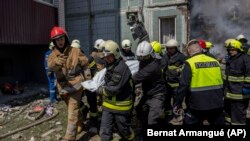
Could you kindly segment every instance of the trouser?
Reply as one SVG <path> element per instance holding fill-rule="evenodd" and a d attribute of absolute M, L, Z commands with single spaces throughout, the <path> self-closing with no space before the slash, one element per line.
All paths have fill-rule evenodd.
<path fill-rule="evenodd" d="M 54 77 L 50 77 L 48 76 L 49 87 L 50 101 L 51 102 L 53 103 L 54 102 L 57 100 L 56 91 L 55 78 Z"/>
<path fill-rule="evenodd" d="M 164 106 L 165 98 L 164 94 L 158 94 L 156 95 L 151 97 L 147 97 L 144 95 L 141 100 L 138 106 L 137 107 L 136 112 L 137 110 L 138 120 L 139 118 L 142 122 L 142 125 L 145 126 L 149 125 L 150 126 L 156 126 L 160 125 L 161 121 L 162 121 L 162 117 L 164 114 Z"/>
<path fill-rule="evenodd" d="M 184 120 L 184 125 L 203 125 L 204 120 L 206 120 L 208 121 L 210 125 L 223 125 L 225 124 L 224 117 L 223 108 L 217 108 L 219 109 L 205 110 L 200 110 L 188 109 L 185 115 Z"/>
<path fill-rule="evenodd" d="M 95 92 L 87 91 L 86 92 L 87 99 L 89 106 L 90 114 L 90 118 L 97 118 L 98 114 L 97 105 L 97 96 Z"/>
<path fill-rule="evenodd" d="M 246 125 L 246 111 L 248 107 L 249 100 L 248 99 L 238 100 L 225 99 L 225 112 L 226 114 L 225 119 L 227 123 L 234 125 Z"/>
<path fill-rule="evenodd" d="M 164 113 L 165 117 L 167 120 L 171 120 L 173 114 L 172 111 L 173 107 L 171 106 L 173 105 L 172 102 L 172 98 L 174 101 L 174 97 L 175 97 L 177 93 L 177 89 L 176 87 L 174 88 L 168 85 L 167 86 L 167 93 L 165 95 L 164 109 L 165 109 Z"/>
<path fill-rule="evenodd" d="M 79 91 L 65 95 L 62 95 L 62 98 L 65 102 L 67 106 L 68 110 L 68 117 L 66 133 L 64 137 L 65 139 L 70 140 L 75 140 L 77 133 L 77 126 L 78 126 L 83 122 L 79 120 L 81 119 L 80 109 L 80 103 L 82 95 L 82 90 L 79 90 Z"/>
<path fill-rule="evenodd" d="M 121 136 L 124 140 L 130 140 L 134 139 L 134 133 L 131 127 L 130 115 L 128 111 L 128 113 L 116 113 L 105 110 L 103 110 L 102 115 L 100 131 L 100 136 L 102 141 L 111 141 L 113 136 L 113 132 L 114 124 L 116 123 L 118 129 Z"/>

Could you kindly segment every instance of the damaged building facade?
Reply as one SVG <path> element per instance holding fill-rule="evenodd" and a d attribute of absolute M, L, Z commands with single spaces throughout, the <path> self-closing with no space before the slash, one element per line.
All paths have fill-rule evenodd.
<path fill-rule="evenodd" d="M 49 37 L 51 28 L 57 23 L 57 9 L 51 4 L 45 1 L 23 0 L 22 1 L 16 0 L 5 0 L 0 2 L 0 56 L 0 84 L 6 82 L 13 83 L 17 81 L 21 83 L 46 83 L 47 81 L 44 69 L 44 53 L 48 50 L 48 46 L 50 41 L 50 37 Z"/>
<path fill-rule="evenodd" d="M 150 41 L 160 41 L 163 45 L 170 39 L 175 39 L 181 44 L 181 48 L 187 41 L 189 36 L 188 32 L 189 28 L 188 19 L 188 0 L 73 0 L 75 1 L 68 0 L 64 0 L 62 7 L 61 8 L 59 4 L 59 11 L 63 11 L 60 9 L 65 9 L 65 13 L 60 13 L 65 16 L 65 25 L 62 21 L 62 26 L 66 25 L 65 26 L 71 40 L 76 38 L 80 40 L 82 49 L 86 52 L 89 53 L 93 47 L 94 41 L 100 38 L 106 40 L 110 39 L 115 41 L 119 43 L 124 39 L 130 39 L 133 43 L 133 50 L 135 51 L 137 44 L 139 39 L 135 39 L 132 32 L 133 28 L 132 25 L 128 25 L 128 18 L 129 20 L 128 12 L 130 12 L 136 16 L 140 22 L 144 25 L 149 37 Z M 63 0 L 59 1 L 62 2 Z"/>

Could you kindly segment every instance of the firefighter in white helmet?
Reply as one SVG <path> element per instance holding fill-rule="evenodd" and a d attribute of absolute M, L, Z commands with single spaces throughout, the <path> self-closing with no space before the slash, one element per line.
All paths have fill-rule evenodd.
<path fill-rule="evenodd" d="M 122 45 L 121 54 L 122 58 L 126 61 L 129 60 L 134 60 L 135 59 L 135 55 L 132 51 L 131 49 L 132 45 L 131 41 L 127 39 L 126 39 L 122 41 Z"/>
<path fill-rule="evenodd" d="M 137 105 L 136 109 L 138 117 L 142 122 L 142 128 L 146 128 L 147 125 L 152 126 L 160 126 L 161 124 L 160 122 L 162 117 L 164 113 L 164 104 L 166 89 L 160 62 L 155 54 L 151 45 L 148 41 L 142 41 L 138 46 L 136 51 L 136 55 L 139 61 L 139 71 L 132 76 L 133 80 L 134 80 L 135 84 L 141 83 L 142 85 L 143 95 L 141 99 L 139 104 Z"/>
<path fill-rule="evenodd" d="M 248 40 L 247 39 L 243 34 L 239 34 L 236 39 L 242 43 L 242 48 L 243 46 L 244 52 L 245 54 L 250 55 L 250 45 L 248 44 Z"/>
<path fill-rule="evenodd" d="M 187 57 L 182 53 L 179 50 L 179 44 L 176 40 L 172 39 L 166 43 L 167 56 L 168 64 L 168 68 L 165 75 L 166 76 L 167 86 L 167 95 L 165 105 L 165 115 L 167 120 L 170 120 L 173 114 L 172 113 L 171 99 L 176 96 L 176 91 L 179 84 L 180 75 L 182 67 Z"/>
<path fill-rule="evenodd" d="M 119 132 L 124 140 L 134 140 L 134 133 L 131 127 L 130 119 L 133 102 L 132 101 L 133 90 L 130 84 L 131 80 L 131 73 L 128 67 L 125 62 L 120 56 L 120 52 L 119 47 L 117 43 L 111 40 L 105 41 L 103 53 L 104 53 L 104 59 L 106 62 L 106 69 L 107 69 L 104 80 L 105 80 L 105 84 L 97 89 L 97 94 L 104 96 L 102 108 L 103 109 L 100 130 L 101 141 L 108 141 L 112 140 L 113 134 L 113 124 L 117 125 Z"/>

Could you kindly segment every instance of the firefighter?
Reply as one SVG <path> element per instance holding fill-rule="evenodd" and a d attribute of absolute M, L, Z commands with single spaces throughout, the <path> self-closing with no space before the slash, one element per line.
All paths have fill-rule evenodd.
<path fill-rule="evenodd" d="M 161 59 L 159 59 L 161 63 L 161 69 L 164 71 L 166 69 L 167 65 L 167 56 L 165 52 L 164 54 L 164 50 L 161 44 L 157 41 L 154 41 L 150 43 L 153 48 L 153 49 L 156 54 L 157 55 L 161 56 L 159 58 Z"/>
<path fill-rule="evenodd" d="M 60 95 L 65 102 L 67 106 L 68 110 L 68 121 L 67 126 L 66 133 L 63 140 L 76 140 L 77 130 L 79 131 L 83 126 L 82 121 L 80 121 L 80 103 L 82 95 L 83 89 L 80 83 L 86 80 L 91 78 L 91 76 L 88 67 L 88 61 L 87 57 L 83 54 L 79 48 L 71 47 L 69 41 L 68 36 L 66 32 L 63 28 L 59 27 L 54 27 L 51 31 L 51 39 L 54 43 L 55 47 L 50 55 L 49 54 L 48 63 L 49 69 L 53 70 L 56 73 L 57 87 Z"/>
<path fill-rule="evenodd" d="M 102 54 L 103 48 L 103 46 L 105 42 L 103 39 L 97 39 L 94 44 L 94 47 L 92 53 L 91 51 L 91 55 L 93 58 L 100 57 L 100 54 L 102 57 L 103 52 Z"/>
<path fill-rule="evenodd" d="M 155 54 L 151 45 L 148 41 L 142 41 L 138 46 L 136 51 L 136 55 L 139 61 L 139 71 L 132 76 L 133 79 L 135 84 L 142 83 L 142 87 L 143 95 L 136 109 L 138 117 L 142 122 L 142 126 L 145 130 L 145 126 L 160 126 L 161 124 L 162 117 L 164 114 L 164 102 L 165 98 L 166 88 L 163 77 L 163 74 L 161 70 L 161 63 L 156 59 L 159 59 Z"/>
<path fill-rule="evenodd" d="M 167 53 L 168 67 L 165 73 L 166 84 L 167 90 L 168 91 L 166 96 L 165 109 L 165 114 L 167 121 L 171 119 L 173 115 L 172 112 L 172 108 L 171 99 L 175 97 L 177 88 L 179 85 L 179 79 L 181 71 L 181 70 L 186 59 L 186 56 L 179 51 L 179 45 L 177 41 L 173 39 L 170 39 L 166 44 Z"/>
<path fill-rule="evenodd" d="M 199 44 L 202 49 L 202 52 L 206 55 L 211 56 L 209 57 L 215 58 L 215 56 L 209 52 L 210 48 L 215 46 L 210 42 L 202 40 L 199 40 Z"/>
<path fill-rule="evenodd" d="M 187 52 L 190 58 L 185 61 L 184 67 L 181 73 L 180 81 L 180 85 L 177 90 L 177 95 L 175 101 L 173 110 L 174 114 L 178 114 L 179 112 L 178 110 L 187 92 L 191 92 L 187 109 L 187 113 L 185 115 L 184 120 L 184 124 L 193 125 L 198 124 L 202 124 L 205 119 L 211 124 L 222 125 L 224 124 L 223 108 L 224 104 L 223 99 L 223 84 L 222 75 L 219 63 L 217 60 L 202 53 L 202 49 L 200 48 L 198 40 L 191 40 L 187 45 Z"/>
<path fill-rule="evenodd" d="M 243 54 L 244 50 L 241 43 L 237 40 L 233 39 L 235 40 L 230 40 L 227 47 L 229 58 L 226 64 L 225 77 L 224 75 L 225 85 L 225 94 L 226 92 L 225 101 L 225 108 L 226 116 L 225 118 L 227 123 L 234 125 L 245 125 L 246 123 L 246 111 L 248 106 L 250 95 L 250 59 L 249 55 Z"/>
<path fill-rule="evenodd" d="M 242 34 L 238 35 L 236 39 L 242 43 L 242 48 L 244 49 L 244 53 L 248 55 L 250 55 L 250 45 L 246 42 L 248 42 L 247 38 Z"/>
<path fill-rule="evenodd" d="M 44 63 L 45 69 L 49 84 L 49 90 L 50 96 L 49 100 L 50 98 L 50 103 L 55 103 L 59 100 L 57 100 L 56 89 L 55 79 L 56 79 L 55 73 L 48 68 L 48 57 L 51 53 L 54 47 L 54 45 L 52 41 L 49 46 L 49 50 L 45 53 L 45 58 Z"/>
<path fill-rule="evenodd" d="M 125 61 L 130 60 L 135 60 L 135 55 L 131 50 L 132 44 L 130 40 L 126 39 L 122 41 L 121 58 L 122 57 Z"/>
<path fill-rule="evenodd" d="M 99 69 L 104 67 L 105 64 L 103 50 L 105 41 L 102 39 L 97 39 L 94 44 L 94 48 L 89 57 L 89 67 L 91 71 L 91 75 L 94 76 Z M 98 132 L 98 103 L 97 96 L 96 92 L 93 92 L 86 90 L 85 94 L 86 92 L 87 101 L 89 105 L 89 123 L 88 121 L 89 132 L 92 134 L 97 134 Z M 100 95 L 99 100 L 101 100 L 102 99 Z"/>
<path fill-rule="evenodd" d="M 132 108 L 133 103 L 132 100 L 132 86 L 130 85 L 131 79 L 131 73 L 129 69 L 124 60 L 120 57 L 120 53 L 118 44 L 111 40 L 109 40 L 104 42 L 104 58 L 106 62 L 106 69 L 107 69 L 104 80 L 105 80 L 105 84 L 97 89 L 97 94 L 104 96 L 102 117 L 101 121 L 100 134 L 102 141 L 109 141 L 112 139 L 114 126 L 112 126 L 116 123 L 118 129 L 121 136 L 124 140 L 134 140 L 134 133 L 130 125 L 130 115 Z"/>

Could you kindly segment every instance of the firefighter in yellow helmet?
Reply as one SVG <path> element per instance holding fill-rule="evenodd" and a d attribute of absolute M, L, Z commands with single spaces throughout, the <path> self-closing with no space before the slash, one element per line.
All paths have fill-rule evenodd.
<path fill-rule="evenodd" d="M 242 48 L 244 49 L 244 53 L 248 55 L 250 55 L 250 44 L 249 46 L 248 41 L 246 37 L 244 36 L 246 35 L 240 34 L 235 38 L 242 43 Z"/>
<path fill-rule="evenodd" d="M 103 49 L 104 56 L 104 60 L 107 62 L 106 67 L 107 70 L 104 78 L 105 84 L 97 89 L 97 94 L 104 96 L 102 108 L 103 109 L 100 130 L 101 141 L 108 141 L 112 140 L 114 124 L 116 124 L 118 128 L 119 132 L 124 140 L 134 140 L 134 133 L 130 125 L 130 115 L 132 108 L 133 103 L 132 98 L 133 90 L 130 84 L 131 77 L 131 73 L 128 67 L 125 62 L 120 56 L 120 52 L 119 47 L 117 43 L 111 40 L 107 40 L 104 44 L 104 51 Z"/>
<path fill-rule="evenodd" d="M 188 92 L 191 92 L 188 105 L 187 106 L 187 112 L 184 118 L 184 124 L 191 125 L 199 125 L 203 124 L 203 121 L 206 120 L 213 125 L 217 124 L 222 125 L 224 124 L 223 108 L 224 104 L 223 99 L 223 84 L 222 75 L 219 63 L 217 60 L 202 53 L 202 49 L 200 48 L 198 40 L 191 40 L 187 45 L 187 51 L 190 57 L 190 58 L 185 61 L 185 64 L 180 77 L 180 85 L 177 90 L 177 94 L 175 98 L 173 112 L 178 115 L 178 109 L 181 105 L 182 102 L 185 96 Z"/>
<path fill-rule="evenodd" d="M 172 112 L 172 108 L 171 99 L 176 96 L 176 92 L 178 85 L 179 87 L 179 82 L 181 70 L 185 61 L 187 57 L 182 53 L 179 50 L 179 44 L 176 40 L 172 39 L 166 43 L 167 57 L 168 63 L 167 72 L 166 70 L 165 75 L 167 90 L 167 95 L 165 105 L 165 116 L 167 120 L 167 121 L 172 119 L 173 115 Z M 175 124 L 177 117 L 176 117 L 172 120 L 172 124 Z"/>
<path fill-rule="evenodd" d="M 157 41 L 153 41 L 152 43 L 151 41 L 151 45 L 152 47 L 154 52 L 156 53 L 157 57 L 161 64 L 161 69 L 164 71 L 166 71 L 167 63 L 167 56 L 165 52 L 163 51 L 165 51 L 163 46 Z"/>
<path fill-rule="evenodd" d="M 229 41 L 227 46 L 227 50 L 229 57 L 229 59 L 226 65 L 224 80 L 225 82 L 225 94 L 226 92 L 225 101 L 225 108 L 226 116 L 225 118 L 228 123 L 234 125 L 245 125 L 246 123 L 246 110 L 248 106 L 250 95 L 250 83 L 249 85 L 250 79 L 250 56 L 243 53 L 244 51 L 242 47 L 242 43 L 237 40 L 234 39 Z"/>

